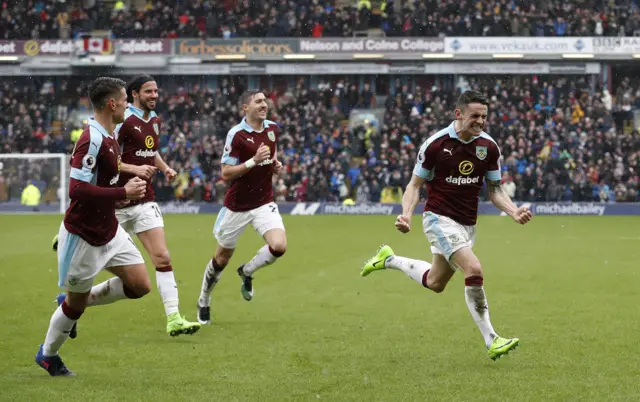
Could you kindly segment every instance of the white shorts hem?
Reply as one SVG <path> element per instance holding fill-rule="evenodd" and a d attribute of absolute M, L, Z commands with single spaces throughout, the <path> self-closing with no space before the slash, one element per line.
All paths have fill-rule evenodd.
<path fill-rule="evenodd" d="M 163 217 L 157 203 L 155 202 L 146 202 L 144 203 L 116 210 L 116 216 L 121 226 L 129 233 L 138 234 L 159 227 L 163 228 L 164 226 Z"/>
<path fill-rule="evenodd" d="M 280 229 L 285 230 L 281 215 L 279 213 L 277 204 L 272 202 L 249 211 L 237 212 L 232 211 L 226 208 L 221 209 L 216 220 L 213 231 L 215 237 L 219 245 L 224 248 L 235 249 L 238 240 L 248 225 L 252 225 L 255 230 L 262 236 L 271 229 Z"/>

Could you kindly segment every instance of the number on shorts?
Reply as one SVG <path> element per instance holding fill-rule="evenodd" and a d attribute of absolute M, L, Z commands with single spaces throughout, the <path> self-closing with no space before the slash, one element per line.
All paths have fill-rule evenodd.
<path fill-rule="evenodd" d="M 275 205 L 270 205 L 271 211 L 272 212 L 274 213 L 277 212 L 277 206 Z"/>
<path fill-rule="evenodd" d="M 162 216 L 158 206 L 156 205 L 154 205 L 153 208 L 155 212 L 156 216 L 156 217 L 160 217 Z"/>

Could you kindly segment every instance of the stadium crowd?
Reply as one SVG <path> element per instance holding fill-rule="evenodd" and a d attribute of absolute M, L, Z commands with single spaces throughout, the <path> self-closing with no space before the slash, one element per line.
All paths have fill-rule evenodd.
<path fill-rule="evenodd" d="M 487 130 L 496 140 L 503 154 L 503 180 L 512 198 L 523 201 L 637 201 L 640 170 L 640 137 L 627 123 L 631 118 L 631 109 L 640 107 L 640 93 L 626 78 L 612 95 L 606 90 L 591 92 L 585 78 L 542 78 L 534 76 L 517 80 L 505 78 L 462 78 L 456 83 L 458 91 L 476 89 L 486 93 L 491 102 Z M 439 87 L 410 89 L 398 84 L 380 105 L 369 87 L 358 89 L 346 82 L 322 83 L 316 88 L 307 88 L 301 79 L 297 86 L 284 93 L 267 92 L 271 111 L 269 117 L 280 125 L 279 157 L 286 169 L 274 180 L 277 201 L 343 201 L 348 198 L 360 202 L 399 202 L 412 173 L 418 147 L 425 139 L 452 121 L 456 93 Z M 179 174 L 177 181 L 168 184 L 160 175 L 154 180 L 159 201 L 188 200 L 221 202 L 226 186 L 220 175 L 220 159 L 226 132 L 239 117 L 238 101 L 240 92 L 227 79 L 216 89 L 196 85 L 161 94 L 157 109 L 163 120 L 160 151 Z M 46 80 L 42 85 L 17 86 L 6 81 L 0 88 L 0 149 L 2 153 L 70 152 L 81 128 L 72 124 L 77 113 L 87 107 L 86 98 L 82 99 L 83 85 L 66 80 L 58 87 Z M 23 170 L 22 182 L 5 162 L 0 189 L 0 201 L 18 195 L 32 169 Z M 351 127 L 344 123 L 352 108 L 384 108 L 385 119 Z M 48 183 L 57 183 L 58 178 L 45 168 Z M 57 131 L 53 125 L 54 120 L 66 121 L 66 127 Z"/>
<path fill-rule="evenodd" d="M 353 36 L 355 32 L 377 29 L 390 36 L 632 36 L 640 33 L 640 14 L 635 0 L 574 0 L 565 2 L 484 0 L 480 1 L 432 0 L 381 0 L 293 0 L 274 2 L 266 0 L 198 0 L 183 2 L 168 0 L 149 0 L 143 8 L 135 8 L 127 1 L 115 1 L 112 8 L 102 1 L 84 1 L 81 7 L 79 1 L 55 0 L 5 1 L 0 12 L 0 39 L 71 38 L 84 31 L 111 29 L 115 36 L 120 38 L 187 37 L 220 38 L 247 37 L 330 37 Z"/>

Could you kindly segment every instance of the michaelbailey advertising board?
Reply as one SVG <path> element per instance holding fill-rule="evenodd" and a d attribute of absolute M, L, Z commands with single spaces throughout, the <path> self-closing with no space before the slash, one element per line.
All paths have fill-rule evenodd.
<path fill-rule="evenodd" d="M 535 215 L 562 215 L 621 216 L 640 216 L 640 203 L 598 203 L 594 202 L 574 203 L 554 202 L 534 203 L 525 203 L 517 202 L 518 206 L 525 205 L 529 207 Z M 279 204 L 279 211 L 284 214 L 309 216 L 314 215 L 399 215 L 402 211 L 402 204 L 383 204 L 377 203 L 367 204 L 345 205 L 337 203 L 307 202 L 305 203 L 285 203 Z M 160 209 L 167 214 L 217 214 L 223 206 L 218 204 L 189 202 L 167 202 L 160 204 Z M 58 204 L 41 205 L 36 212 L 32 207 L 23 206 L 18 202 L 0 203 L 0 213 L 9 214 L 32 213 L 58 213 L 60 209 Z M 489 202 L 481 202 L 478 209 L 479 215 L 492 215 L 497 216 L 505 215 Z M 424 206 L 420 203 L 415 210 L 415 214 L 421 214 Z"/>

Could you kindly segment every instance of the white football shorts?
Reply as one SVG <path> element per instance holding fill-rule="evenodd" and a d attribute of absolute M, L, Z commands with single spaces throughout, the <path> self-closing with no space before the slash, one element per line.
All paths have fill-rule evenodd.
<path fill-rule="evenodd" d="M 127 232 L 136 234 L 150 230 L 159 227 L 164 227 L 163 218 L 159 207 L 156 202 L 146 202 L 144 203 L 119 209 L 116 209 L 116 216 L 120 224 Z"/>
<path fill-rule="evenodd" d="M 105 268 L 140 264 L 144 264 L 144 259 L 128 233 L 119 225 L 115 236 L 110 242 L 102 246 L 92 246 L 77 235 L 67 232 L 63 222 L 60 227 L 58 235 L 58 258 L 59 286 L 73 292 L 84 293 L 91 291 L 95 277 Z"/>
<path fill-rule="evenodd" d="M 229 249 L 235 249 L 237 241 L 248 225 L 251 224 L 256 231 L 262 236 L 268 231 L 274 229 L 280 229 L 285 230 L 282 218 L 280 214 L 276 203 L 272 202 L 249 211 L 241 212 L 234 212 L 225 207 L 222 208 L 218 214 L 213 230 L 214 235 L 220 246 Z"/>
<path fill-rule="evenodd" d="M 449 261 L 453 253 L 464 247 L 473 247 L 475 243 L 476 233 L 476 227 L 462 225 L 448 217 L 430 212 L 423 213 L 423 229 L 425 234 L 431 245 L 431 252 L 433 255 L 438 254 L 442 255 Z M 455 270 L 457 270 L 453 263 L 449 265 Z"/>

